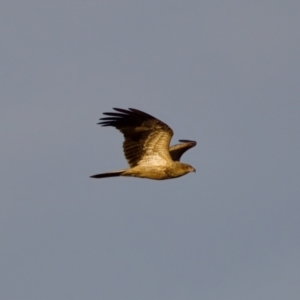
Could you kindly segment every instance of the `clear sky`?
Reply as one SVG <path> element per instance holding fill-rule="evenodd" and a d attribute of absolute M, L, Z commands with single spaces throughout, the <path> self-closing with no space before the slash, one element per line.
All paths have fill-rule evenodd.
<path fill-rule="evenodd" d="M 11 300 L 117 299 L 128 300 L 200 299 L 211 300 L 265 300 L 300 299 L 300 133 L 300 1 L 112 1 L 14 1 L 2 0 L 0 6 L 1 62 L 0 158 L 1 162 L 0 221 L 0 298 Z M 117 130 L 96 125 L 103 112 L 110 111 L 112 107 L 135 108 L 146 111 L 167 123 L 174 131 L 173 144 L 179 139 L 195 139 L 199 144 L 184 155 L 182 161 L 193 165 L 198 171 L 181 178 L 162 182 L 132 178 L 90 179 L 90 175 L 127 167 L 122 151 L 123 137 Z"/>

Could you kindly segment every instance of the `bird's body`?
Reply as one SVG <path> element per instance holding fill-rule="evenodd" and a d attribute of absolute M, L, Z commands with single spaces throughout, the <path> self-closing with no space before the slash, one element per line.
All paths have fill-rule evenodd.
<path fill-rule="evenodd" d="M 169 147 L 170 141 L 173 135 L 173 131 L 168 125 L 148 114 L 136 109 L 129 108 L 129 110 L 114 108 L 118 112 L 103 113 L 109 117 L 101 118 L 99 124 L 103 126 L 112 126 L 118 129 L 123 133 L 125 140 L 123 144 L 123 148 L 125 156 L 131 168 L 90 176 L 93 178 L 101 178 L 121 176 L 125 176 L 145 178 L 159 180 L 169 179 L 179 177 L 191 172 L 196 172 L 192 166 L 179 162 L 180 158 L 183 153 L 196 145 L 196 142 L 187 140 L 180 140 L 182 143 Z"/>

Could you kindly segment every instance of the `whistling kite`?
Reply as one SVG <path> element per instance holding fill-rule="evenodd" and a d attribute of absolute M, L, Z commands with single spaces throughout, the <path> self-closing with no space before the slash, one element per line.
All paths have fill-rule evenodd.
<path fill-rule="evenodd" d="M 123 148 L 125 156 L 131 168 L 90 176 L 93 178 L 100 178 L 122 176 L 127 176 L 161 180 L 166 179 L 170 179 L 182 176 L 190 172 L 196 171 L 192 166 L 179 162 L 180 158 L 184 152 L 196 145 L 196 141 L 182 140 L 178 140 L 182 143 L 169 147 L 170 141 L 173 135 L 173 131 L 168 125 L 148 114 L 139 110 L 131 108 L 127 110 L 118 108 L 113 109 L 119 113 L 113 112 L 107 112 L 102 114 L 109 116 L 100 119 L 100 125 L 105 126 L 113 126 L 123 133 L 125 140 L 123 143 Z"/>

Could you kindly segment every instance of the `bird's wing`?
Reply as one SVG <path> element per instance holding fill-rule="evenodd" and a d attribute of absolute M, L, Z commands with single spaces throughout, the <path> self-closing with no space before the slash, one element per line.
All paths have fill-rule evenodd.
<path fill-rule="evenodd" d="M 180 161 L 181 156 L 188 150 L 193 147 L 196 146 L 197 143 L 195 141 L 187 140 L 179 140 L 180 144 L 177 144 L 170 147 L 169 150 L 171 157 L 173 161 Z"/>
<path fill-rule="evenodd" d="M 130 108 L 127 110 L 118 108 L 114 108 L 115 112 L 107 112 L 103 114 L 109 116 L 107 117 L 101 118 L 99 124 L 103 126 L 113 126 L 123 133 L 125 139 L 123 146 L 125 156 L 131 168 L 138 165 L 150 165 L 163 166 L 172 163 L 172 159 L 169 152 L 169 146 L 173 133 L 172 129 L 166 124 L 152 116 L 146 113 L 136 109 Z"/>

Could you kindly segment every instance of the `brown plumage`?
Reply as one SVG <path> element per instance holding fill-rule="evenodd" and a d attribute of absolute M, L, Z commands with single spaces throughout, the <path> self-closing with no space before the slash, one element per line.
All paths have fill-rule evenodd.
<path fill-rule="evenodd" d="M 107 112 L 103 114 L 109 117 L 101 117 L 99 124 L 103 126 L 113 126 L 123 133 L 125 139 L 123 143 L 123 148 L 125 156 L 129 164 L 130 168 L 91 176 L 91 178 L 100 178 L 122 176 L 128 176 L 161 180 L 174 178 L 182 176 L 190 172 L 196 171 L 192 166 L 179 162 L 182 154 L 196 145 L 196 141 L 182 140 L 178 140 L 182 143 L 169 147 L 170 141 L 173 135 L 173 131 L 168 125 L 148 114 L 139 110 L 131 108 L 127 110 L 118 108 L 114 108 L 115 112 Z"/>

